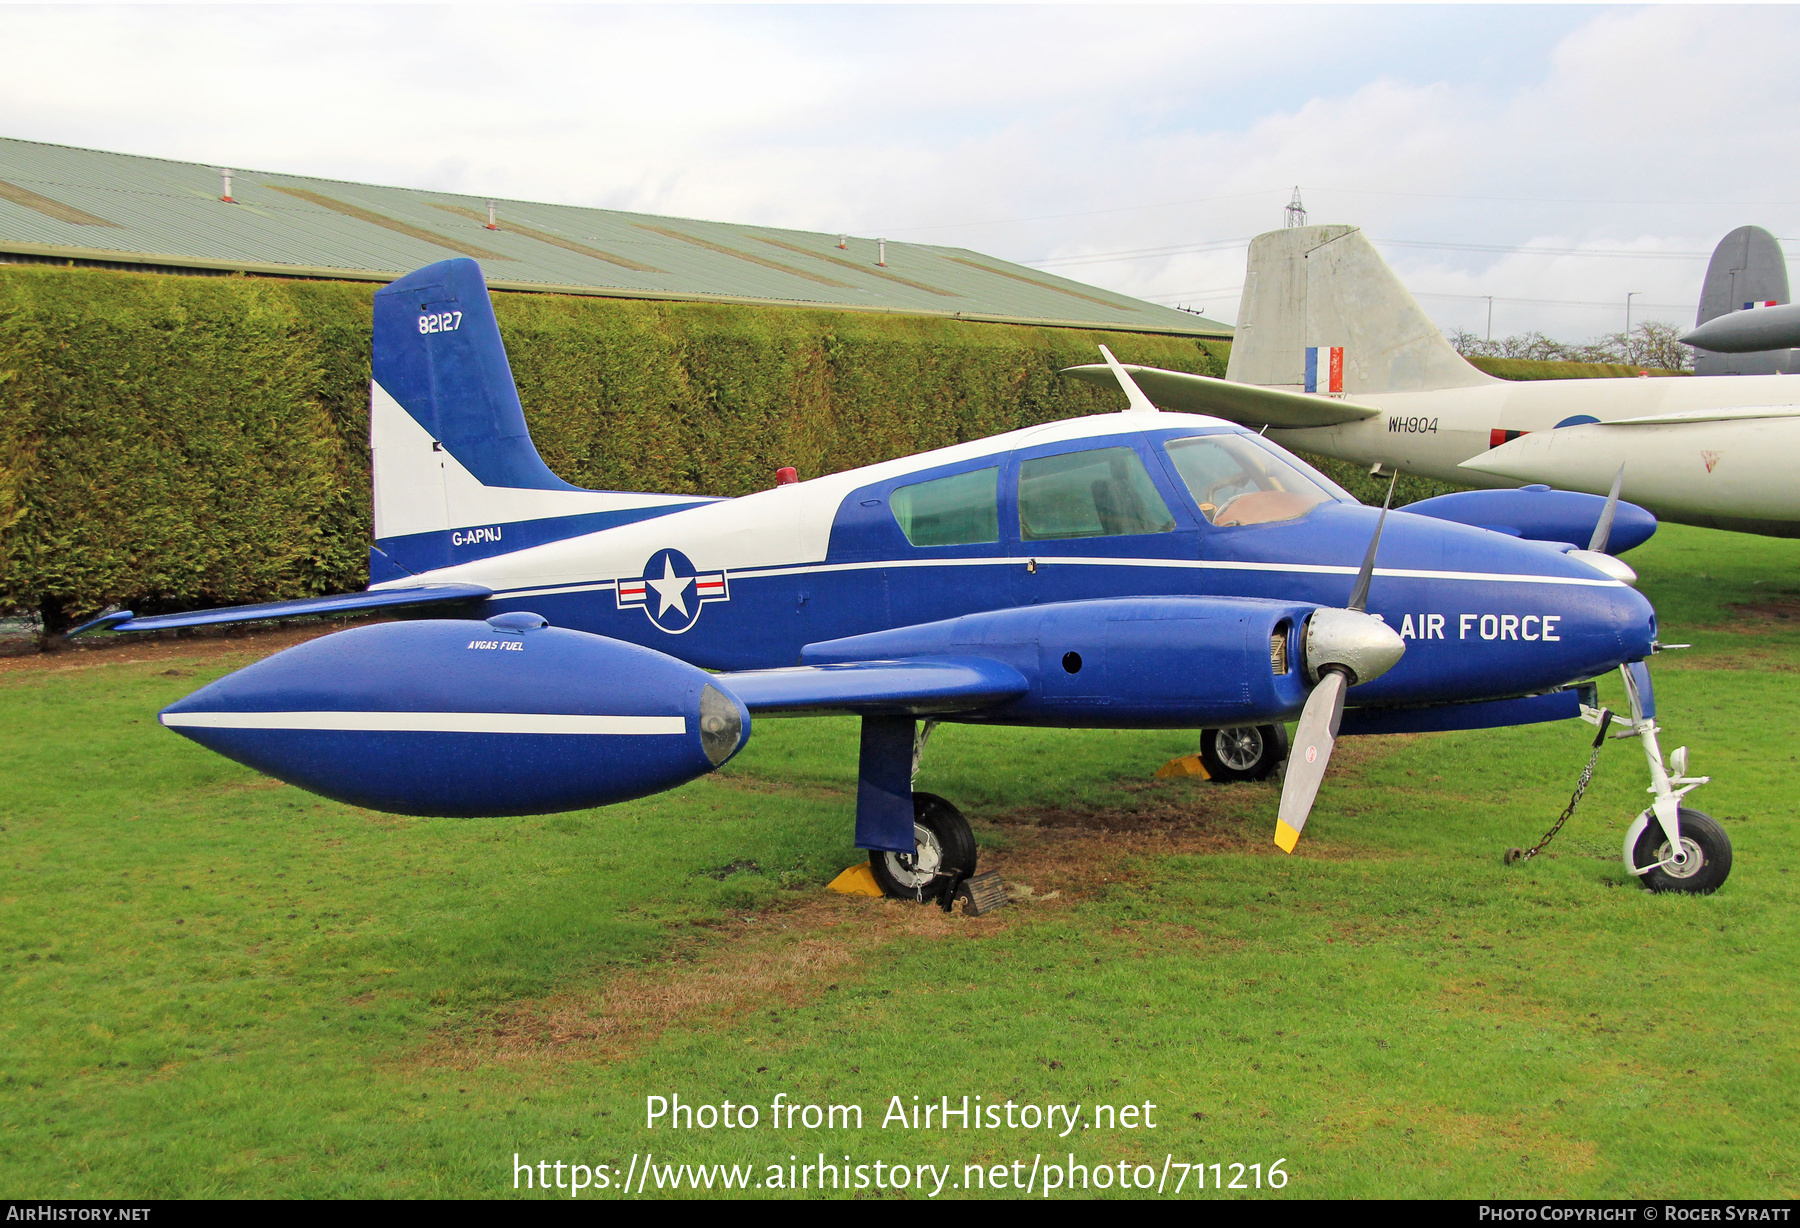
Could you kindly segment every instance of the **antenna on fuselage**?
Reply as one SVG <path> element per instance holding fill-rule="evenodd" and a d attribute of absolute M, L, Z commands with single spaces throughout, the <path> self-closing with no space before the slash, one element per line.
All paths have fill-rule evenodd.
<path fill-rule="evenodd" d="M 1158 412 L 1158 408 L 1142 391 L 1105 344 L 1101 344 L 1099 348 L 1107 364 L 1128 398 L 1128 406 L 1125 412 L 1139 411 L 1144 412 Z"/>

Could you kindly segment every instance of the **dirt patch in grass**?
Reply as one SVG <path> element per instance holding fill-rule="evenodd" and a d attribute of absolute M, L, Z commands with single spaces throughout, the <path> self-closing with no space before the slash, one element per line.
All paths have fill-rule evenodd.
<path fill-rule="evenodd" d="M 1129 799 L 1120 805 L 1099 807 L 1071 806 L 1036 806 L 1017 809 L 994 816 L 991 822 L 1006 829 L 1029 828 L 1097 834 L 1156 833 L 1210 846 L 1235 847 L 1245 842 L 1249 815 L 1268 799 L 1267 791 L 1216 786 L 1168 785 L 1156 782 L 1123 787 Z"/>
<path fill-rule="evenodd" d="M 839 801 L 848 799 L 853 805 L 855 794 L 854 785 L 846 788 L 822 784 L 789 784 L 770 779 L 742 774 L 719 772 L 708 778 L 720 786 L 743 792 L 786 796 L 800 799 L 822 801 Z"/>
<path fill-rule="evenodd" d="M 731 918 L 712 927 L 713 935 L 687 943 L 658 965 L 609 977 L 604 983 L 510 1006 L 429 1045 L 419 1057 L 428 1065 L 465 1068 L 530 1059 L 617 1060 L 675 1026 L 726 1029 L 743 1016 L 776 1005 L 796 1005 L 854 976 L 874 951 L 902 937 L 964 942 L 997 933 L 1007 925 L 1006 912 L 973 919 L 910 902 L 842 896 L 820 890 L 796 905 Z"/>
<path fill-rule="evenodd" d="M 1766 594 L 1756 601 L 1732 603 L 1725 605 L 1732 617 L 1730 622 L 1693 627 L 1696 631 L 1754 635 L 1800 628 L 1800 592 L 1779 591 Z M 1670 629 L 1670 638 L 1678 638 Z"/>
<path fill-rule="evenodd" d="M 1244 819 L 1210 816 L 1200 822 L 1173 798 L 1145 817 L 1109 827 L 1105 812 L 1028 812 L 1052 822 L 1023 821 L 1009 830 L 1010 847 L 985 851 L 981 869 L 999 871 L 1015 902 L 979 919 L 908 901 L 842 896 L 820 889 L 794 903 L 716 921 L 651 967 L 595 978 L 595 982 L 540 999 L 522 1001 L 440 1034 L 411 1059 L 426 1065 L 462 1069 L 526 1061 L 621 1060 L 673 1027 L 726 1030 L 749 1014 L 779 1006 L 792 1008 L 856 979 L 882 947 L 903 939 L 933 942 L 976 941 L 999 934 L 1014 924 L 1140 879 L 1154 859 L 1173 855 L 1275 847 Z"/>
<path fill-rule="evenodd" d="M 1730 606 L 1735 615 L 1748 620 L 1782 623 L 1800 623 L 1800 594 L 1772 594 L 1766 599 L 1756 602 L 1734 604 Z"/>

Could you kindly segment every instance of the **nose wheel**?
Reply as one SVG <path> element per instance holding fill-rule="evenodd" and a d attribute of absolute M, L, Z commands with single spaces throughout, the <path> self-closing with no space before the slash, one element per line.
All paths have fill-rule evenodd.
<path fill-rule="evenodd" d="M 1732 851 L 1729 839 L 1722 827 L 1704 812 L 1683 808 L 1679 809 L 1679 854 L 1660 824 L 1647 812 L 1633 825 L 1628 842 L 1629 867 L 1646 889 L 1660 893 L 1709 894 L 1723 884 L 1731 871 Z"/>
<path fill-rule="evenodd" d="M 1688 775 L 1688 748 L 1674 750 L 1666 767 L 1658 742 L 1653 697 L 1647 668 L 1640 662 L 1621 666 L 1621 679 L 1629 701 L 1630 719 L 1626 729 L 1610 736 L 1639 739 L 1651 775 L 1652 806 L 1641 813 L 1626 832 L 1622 852 L 1626 869 L 1649 891 L 1707 895 L 1722 886 L 1732 869 L 1731 842 L 1722 827 L 1707 814 L 1680 805 L 1689 791 L 1710 781 L 1710 777 Z M 1608 715 L 1584 703 L 1582 717 L 1600 726 L 1596 749 L 1607 734 Z"/>
<path fill-rule="evenodd" d="M 1261 780 L 1270 776 L 1287 756 L 1289 745 L 1285 726 L 1276 724 L 1203 730 L 1199 754 L 1211 780 L 1228 782 Z"/>
<path fill-rule="evenodd" d="M 887 897 L 925 902 L 934 901 L 976 872 L 977 851 L 972 829 L 960 811 L 943 797 L 929 793 L 914 792 L 914 827 L 916 846 L 914 853 L 870 852 L 870 865 L 873 877 Z"/>

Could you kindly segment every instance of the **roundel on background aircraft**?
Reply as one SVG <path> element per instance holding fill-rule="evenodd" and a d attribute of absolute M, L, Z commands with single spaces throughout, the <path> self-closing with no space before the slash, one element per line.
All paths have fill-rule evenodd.
<path fill-rule="evenodd" d="M 724 570 L 700 571 L 680 550 L 664 549 L 651 554 L 640 577 L 619 578 L 616 584 L 616 601 L 619 609 L 640 608 L 658 628 L 671 634 L 682 634 L 694 625 L 706 603 L 729 600 L 729 582 Z"/>

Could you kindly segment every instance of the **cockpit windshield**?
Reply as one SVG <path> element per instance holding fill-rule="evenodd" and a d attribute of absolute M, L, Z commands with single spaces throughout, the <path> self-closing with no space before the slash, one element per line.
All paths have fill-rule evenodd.
<path fill-rule="evenodd" d="M 1349 497 L 1322 475 L 1310 472 L 1278 450 L 1252 437 L 1229 432 L 1169 440 L 1164 447 L 1207 522 L 1223 527 L 1272 523 L 1299 518 L 1318 504 Z"/>

